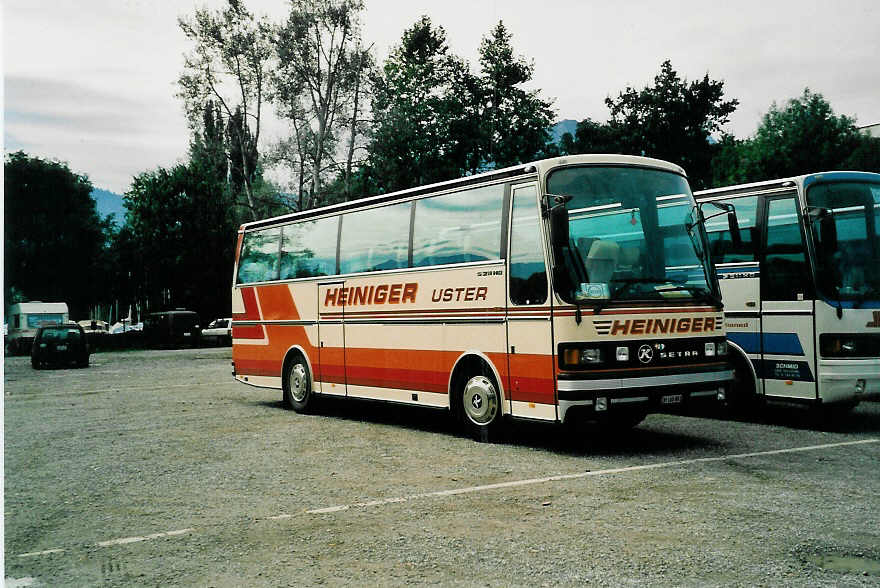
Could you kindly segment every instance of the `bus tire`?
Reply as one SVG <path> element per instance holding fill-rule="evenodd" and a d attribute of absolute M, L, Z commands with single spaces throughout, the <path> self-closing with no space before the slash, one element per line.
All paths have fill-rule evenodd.
<path fill-rule="evenodd" d="M 286 407 L 300 413 L 308 413 L 314 404 L 311 386 L 311 378 L 307 362 L 301 353 L 294 353 L 285 363 L 284 373 L 282 385 L 283 389 L 283 400 Z"/>
<path fill-rule="evenodd" d="M 628 410 L 623 410 L 613 411 L 609 413 L 599 422 L 599 426 L 602 431 L 607 433 L 611 433 L 627 431 L 637 426 L 647 417 L 648 413 L 646 409 L 632 409 Z"/>
<path fill-rule="evenodd" d="M 485 368 L 478 373 L 471 373 L 464 380 L 461 392 L 458 396 L 459 401 L 460 415 L 465 428 L 473 439 L 480 442 L 489 442 L 497 440 L 500 432 L 502 420 L 502 410 L 500 393 L 494 377 L 490 370 Z"/>
<path fill-rule="evenodd" d="M 757 393 L 755 379 L 750 368 L 748 359 L 738 353 L 733 357 L 734 379 L 728 387 L 726 397 L 726 408 L 729 415 L 738 417 L 753 416 L 753 411 L 761 407 Z"/>

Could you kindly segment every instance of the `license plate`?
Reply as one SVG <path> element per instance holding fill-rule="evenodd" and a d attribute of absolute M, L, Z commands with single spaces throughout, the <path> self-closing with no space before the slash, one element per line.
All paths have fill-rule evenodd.
<path fill-rule="evenodd" d="M 682 394 L 676 394 L 674 395 L 667 395 L 663 396 L 661 400 L 662 404 L 677 404 L 682 402 Z"/>
<path fill-rule="evenodd" d="M 63 351 L 67 350 L 67 345 L 59 345 L 55 348 L 59 351 Z"/>
<path fill-rule="evenodd" d="M 184 332 L 183 335 L 184 337 L 188 337 L 192 334 L 189 332 Z"/>

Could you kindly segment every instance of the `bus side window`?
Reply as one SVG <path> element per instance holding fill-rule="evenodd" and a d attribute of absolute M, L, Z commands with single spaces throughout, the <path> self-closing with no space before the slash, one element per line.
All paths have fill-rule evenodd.
<path fill-rule="evenodd" d="M 812 289 L 808 287 L 809 273 L 805 255 L 805 249 L 798 219 L 798 213 L 795 198 L 768 200 L 768 205 L 765 254 L 761 274 L 762 297 L 767 300 L 796 300 L 798 294 L 805 295 Z"/>
<path fill-rule="evenodd" d="M 509 272 L 510 298 L 514 304 L 543 304 L 547 299 L 547 280 L 542 241 L 539 209 L 537 205 L 536 190 L 534 185 L 514 190 L 513 201 L 510 252 L 510 268 Z"/>
<path fill-rule="evenodd" d="M 423 199 L 416 202 L 413 239 L 413 267 L 500 259 L 501 237 L 501 213 L 505 186 L 498 184 Z"/>
<path fill-rule="evenodd" d="M 708 221 L 706 227 L 712 258 L 715 263 L 731 263 L 756 261 L 757 211 L 758 196 L 753 196 L 721 201 L 734 206 L 739 227 L 741 241 L 739 245 L 735 244 L 731 236 L 729 223 L 726 215 L 718 216 Z M 706 216 L 718 212 L 717 208 L 704 204 L 703 209 Z"/>
<path fill-rule="evenodd" d="M 269 281 L 278 279 L 278 262 L 280 239 L 280 228 L 271 228 L 263 230 L 246 233 L 243 240 L 242 251 L 240 257 L 238 275 L 238 282 L 243 284 L 256 282 Z"/>
<path fill-rule="evenodd" d="M 340 270 L 342 274 L 405 268 L 408 264 L 408 244 L 412 202 L 406 202 L 398 204 L 348 213 L 343 216 L 340 243 Z"/>
<path fill-rule="evenodd" d="M 339 217 L 337 216 L 282 226 L 282 237 L 280 267 L 280 279 L 289 279 L 332 275 L 336 273 L 336 249 Z"/>

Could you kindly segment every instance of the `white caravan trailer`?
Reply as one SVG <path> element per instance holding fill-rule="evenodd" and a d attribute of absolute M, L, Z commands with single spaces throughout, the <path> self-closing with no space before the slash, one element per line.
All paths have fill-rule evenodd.
<path fill-rule="evenodd" d="M 48 302 L 32 301 L 12 305 L 9 310 L 8 317 L 8 345 L 11 353 L 29 353 L 32 342 L 37 330 L 44 325 L 55 323 L 63 323 L 69 321 L 68 307 L 66 303 L 60 302 Z"/>

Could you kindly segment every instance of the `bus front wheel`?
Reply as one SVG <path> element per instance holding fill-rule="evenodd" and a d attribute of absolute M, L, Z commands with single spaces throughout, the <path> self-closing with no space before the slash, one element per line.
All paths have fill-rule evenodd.
<path fill-rule="evenodd" d="M 755 416 L 755 411 L 761 408 L 760 398 L 757 393 L 757 386 L 752 372 L 749 365 L 749 359 L 738 354 L 733 357 L 734 379 L 727 391 L 727 408 L 731 416 L 740 417 Z"/>
<path fill-rule="evenodd" d="M 464 425 L 472 437 L 477 441 L 486 442 L 495 440 L 501 425 L 502 415 L 500 396 L 492 375 L 478 374 L 467 379 L 464 384 L 461 395 L 461 414 Z"/>
<path fill-rule="evenodd" d="M 311 385 L 311 379 L 308 366 L 303 356 L 298 354 L 286 362 L 286 371 L 283 380 L 283 398 L 285 406 L 297 412 L 302 413 L 308 412 L 313 404 Z"/>

